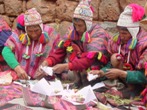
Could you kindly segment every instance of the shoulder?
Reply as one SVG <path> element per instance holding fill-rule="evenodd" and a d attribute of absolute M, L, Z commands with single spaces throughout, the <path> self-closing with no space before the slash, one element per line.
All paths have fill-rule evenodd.
<path fill-rule="evenodd" d="M 11 40 L 19 41 L 19 37 L 17 33 L 14 31 L 12 31 L 12 32 L 8 39 Z"/>
<path fill-rule="evenodd" d="M 54 32 L 55 32 L 55 29 L 52 27 L 48 25 L 43 25 L 43 31 L 48 33 L 49 35 Z"/>
<path fill-rule="evenodd" d="M 96 23 L 94 24 L 93 24 L 90 30 L 91 31 L 95 30 L 96 29 L 104 29 L 99 25 L 101 24 Z"/>
<path fill-rule="evenodd" d="M 12 32 L 11 37 L 12 37 L 17 40 L 19 40 L 19 37 L 17 33 L 13 31 Z"/>
<path fill-rule="evenodd" d="M 140 44 L 145 43 L 147 42 L 147 32 L 143 30 L 141 30 L 137 36 L 138 43 L 142 43 Z"/>
<path fill-rule="evenodd" d="M 98 24 L 94 24 L 89 32 L 91 36 L 95 38 L 96 37 L 100 37 L 98 38 L 102 37 L 100 38 L 110 39 L 111 37 L 111 35 L 103 28 Z"/>

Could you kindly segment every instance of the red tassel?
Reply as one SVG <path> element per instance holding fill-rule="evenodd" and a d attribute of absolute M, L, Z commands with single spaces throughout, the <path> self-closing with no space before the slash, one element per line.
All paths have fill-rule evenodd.
<path fill-rule="evenodd" d="M 147 62 L 145 62 L 144 66 L 145 64 L 145 76 L 147 76 Z"/>
<path fill-rule="evenodd" d="M 107 57 L 102 54 L 102 56 L 100 60 L 102 63 L 107 64 L 108 60 Z"/>
<path fill-rule="evenodd" d="M 90 8 L 91 10 L 94 14 L 94 9 L 91 5 Z"/>
<path fill-rule="evenodd" d="M 91 59 L 95 57 L 96 57 L 97 52 L 88 52 L 87 57 L 87 58 Z"/>
<path fill-rule="evenodd" d="M 123 60 L 123 58 L 121 54 L 117 54 L 116 57 L 116 59 L 120 61 L 121 60 Z"/>
<path fill-rule="evenodd" d="M 44 37 L 45 39 L 44 34 L 41 34 L 39 41 L 39 42 L 43 44 L 44 42 Z"/>
<path fill-rule="evenodd" d="M 0 61 L 4 61 L 4 60 L 1 54 L 0 56 Z"/>
<path fill-rule="evenodd" d="M 147 88 L 145 88 L 141 93 L 142 96 L 145 96 L 147 93 Z"/>
<path fill-rule="evenodd" d="M 131 64 L 127 63 L 125 63 L 123 67 L 124 70 L 133 70 L 133 68 Z"/>

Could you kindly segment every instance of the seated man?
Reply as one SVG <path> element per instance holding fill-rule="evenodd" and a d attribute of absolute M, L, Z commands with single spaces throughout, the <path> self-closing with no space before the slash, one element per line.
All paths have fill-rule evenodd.
<path fill-rule="evenodd" d="M 118 27 L 119 34 L 113 37 L 109 42 L 108 46 L 108 50 L 110 53 L 112 55 L 116 53 L 118 53 L 118 56 L 114 58 L 121 57 L 118 59 L 122 61 L 118 62 L 115 63 L 115 67 L 116 67 L 116 63 L 118 63 L 117 67 L 118 68 L 113 68 L 111 64 L 109 62 L 105 67 L 100 70 L 91 71 L 90 73 L 93 74 L 100 74 L 98 75 L 102 78 L 106 77 L 108 79 L 123 79 L 128 87 L 130 87 L 130 89 L 128 88 L 129 91 L 131 91 L 130 94 L 132 96 L 139 95 L 141 90 L 143 89 L 143 86 L 142 85 L 146 84 L 146 78 L 144 72 L 144 57 L 147 53 L 147 45 L 146 41 L 147 37 L 147 32 L 143 31 L 139 26 L 139 20 L 141 20 L 142 19 L 144 15 L 144 8 L 136 4 L 131 4 L 127 6 L 121 14 L 117 23 L 117 29 Z M 123 88 L 124 94 L 126 92 L 128 95 L 128 91 L 127 93 Z M 120 63 L 122 66 L 121 68 L 119 65 Z"/>
<path fill-rule="evenodd" d="M 3 50 L 2 53 L 3 56 L 8 65 L 16 72 L 17 76 L 21 79 L 27 79 L 29 75 L 32 78 L 37 78 L 36 75 L 38 68 L 38 67 L 47 56 L 49 52 L 50 48 L 50 42 L 49 44 L 50 39 L 53 39 L 55 34 L 52 28 L 45 26 L 43 26 L 42 20 L 40 14 L 35 10 L 37 9 L 33 8 L 29 10 L 24 14 L 24 16 L 25 34 L 21 34 L 18 38 L 18 35 L 15 33 L 12 34 L 6 42 L 6 45 Z"/>
<path fill-rule="evenodd" d="M 93 12 L 90 5 L 90 1 L 86 0 L 82 0 L 77 7 L 74 12 L 73 19 L 73 28 L 69 28 L 69 33 L 66 35 L 64 39 L 57 39 L 54 43 L 54 45 L 47 59 L 43 62 L 42 66 L 48 66 L 53 67 L 53 69 L 54 73 L 58 73 L 59 74 L 66 70 L 70 70 L 74 72 L 75 78 L 75 82 L 74 84 L 76 88 L 85 85 L 88 83 L 86 79 L 86 70 L 89 68 L 93 70 L 94 69 L 99 69 L 105 65 L 108 62 L 109 56 L 108 52 L 106 51 L 107 43 L 109 42 L 107 42 L 110 37 L 108 33 L 101 27 L 99 25 L 95 24 L 92 23 L 93 16 Z M 65 61 L 66 55 L 67 57 L 69 62 L 67 63 L 63 63 L 64 59 Z"/>

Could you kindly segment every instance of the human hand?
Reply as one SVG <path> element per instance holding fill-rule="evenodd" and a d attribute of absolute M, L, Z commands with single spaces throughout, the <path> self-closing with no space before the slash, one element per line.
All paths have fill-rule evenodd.
<path fill-rule="evenodd" d="M 42 71 L 41 67 L 48 66 L 48 65 L 47 61 L 43 61 L 41 65 L 39 67 L 37 71 L 37 73 L 38 75 L 43 73 L 43 69 Z"/>
<path fill-rule="evenodd" d="M 47 66 L 48 66 L 48 65 L 47 61 L 43 61 L 42 63 L 38 68 L 35 73 L 35 74 L 34 78 L 39 80 L 40 79 L 44 77 L 44 76 L 48 76 L 47 75 L 42 69 L 42 67 Z"/>
<path fill-rule="evenodd" d="M 34 79 L 38 79 L 39 80 L 45 76 L 47 75 L 42 71 L 41 71 L 38 69 L 35 73 Z"/>
<path fill-rule="evenodd" d="M 40 65 L 44 66 L 48 66 L 48 62 L 46 61 L 42 61 L 44 62 Z"/>
<path fill-rule="evenodd" d="M 18 77 L 18 78 L 27 80 L 28 78 L 28 76 L 24 69 L 19 65 L 14 68 L 14 69 Z"/>
<path fill-rule="evenodd" d="M 101 70 L 91 70 L 91 71 L 87 73 L 97 75 L 100 77 L 103 77 L 104 76 L 104 72 Z"/>
<path fill-rule="evenodd" d="M 122 78 L 126 78 L 127 72 L 123 70 L 112 68 L 114 69 L 107 69 L 107 73 L 106 71 L 105 76 L 109 79 L 113 79 Z"/>
<path fill-rule="evenodd" d="M 54 66 L 53 67 L 53 72 L 56 73 L 60 74 L 61 73 L 66 70 L 68 70 L 68 63 L 63 63 L 65 64 L 58 64 Z"/>

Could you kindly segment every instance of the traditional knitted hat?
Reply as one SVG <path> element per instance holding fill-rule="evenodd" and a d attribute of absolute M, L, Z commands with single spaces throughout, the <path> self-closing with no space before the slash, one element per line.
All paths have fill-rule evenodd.
<path fill-rule="evenodd" d="M 33 9 L 29 9 L 29 10 L 25 12 L 25 26 L 34 25 L 38 24 L 42 24 L 42 22 L 41 15 L 37 12 L 36 8 L 31 8 Z"/>
<path fill-rule="evenodd" d="M 139 19 L 140 21 L 143 17 L 145 12 L 143 7 L 140 6 L 136 4 L 131 4 L 127 6 L 126 7 L 122 13 L 121 14 L 117 23 L 117 26 L 127 27 L 128 30 L 132 36 L 132 40 L 130 45 L 129 48 L 130 49 L 134 49 L 136 45 L 137 41 L 137 40 L 136 38 L 139 31 Z"/>
<path fill-rule="evenodd" d="M 42 44 L 46 43 L 50 40 L 49 39 L 48 33 L 44 32 L 43 29 L 43 25 L 42 21 L 41 16 L 37 11 L 35 8 L 33 8 L 29 10 L 25 13 L 24 18 L 24 22 L 25 26 L 26 34 L 24 34 L 20 35 L 20 36 L 19 38 L 23 45 L 26 45 L 26 50 L 23 56 L 23 58 L 27 59 L 31 56 L 28 55 L 29 51 L 28 52 L 29 46 L 30 45 L 31 45 L 31 40 L 28 35 L 27 32 L 26 27 L 28 26 L 35 25 L 39 25 L 42 31 L 42 33 L 38 40 L 38 41 L 40 44 L 39 49 L 38 47 L 38 52 L 36 54 L 37 57 L 39 57 L 43 55 L 42 50 Z M 33 44 L 32 45 L 34 45 L 34 41 L 32 41 Z"/>
<path fill-rule="evenodd" d="M 139 31 L 139 22 L 143 17 L 145 12 L 143 7 L 140 6 L 136 4 L 131 4 L 127 6 L 126 7 L 122 13 L 121 14 L 117 23 L 117 26 L 126 27 L 130 33 L 132 37 L 132 38 L 131 42 L 130 39 L 127 44 L 128 45 L 130 50 L 129 49 L 127 60 L 127 62 L 123 65 L 127 68 L 132 69 L 132 65 L 130 64 L 129 63 L 130 58 L 131 50 L 135 48 L 137 43 L 137 38 L 136 38 Z M 116 42 L 120 41 L 119 40 L 119 35 L 117 35 L 113 37 L 113 40 Z M 121 49 L 121 45 L 120 43 L 118 50 L 118 54 L 122 54 L 120 53 Z"/>
<path fill-rule="evenodd" d="M 25 31 L 24 20 L 24 14 L 20 14 L 17 18 L 17 28 L 21 29 L 21 30 Z"/>
<path fill-rule="evenodd" d="M 74 16 L 74 18 L 78 18 L 84 20 L 86 25 L 87 31 L 89 31 L 90 30 L 92 26 L 93 14 L 93 10 L 91 6 L 90 5 L 91 0 L 81 0 L 79 4 L 76 8 L 74 12 L 73 18 Z"/>

